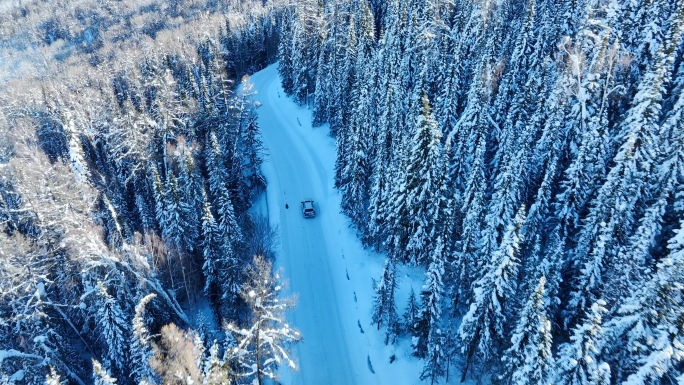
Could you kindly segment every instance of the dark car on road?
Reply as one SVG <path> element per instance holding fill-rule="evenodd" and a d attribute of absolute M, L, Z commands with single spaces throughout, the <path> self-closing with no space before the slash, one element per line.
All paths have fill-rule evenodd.
<path fill-rule="evenodd" d="M 305 218 L 312 218 L 316 216 L 316 212 L 314 206 L 314 201 L 309 199 L 310 200 L 305 200 L 301 202 L 303 214 Z"/>

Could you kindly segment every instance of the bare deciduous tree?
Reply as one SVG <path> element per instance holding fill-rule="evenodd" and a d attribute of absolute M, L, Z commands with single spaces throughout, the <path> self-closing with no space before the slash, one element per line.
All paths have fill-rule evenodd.
<path fill-rule="evenodd" d="M 180 329 L 174 324 L 170 324 L 163 327 L 161 331 L 161 338 L 158 344 L 153 344 L 155 355 L 151 360 L 151 367 L 160 375 L 163 384 L 173 385 L 175 384 L 182 385 L 190 383 L 198 384 L 201 383 L 202 373 L 200 369 L 197 365 L 201 358 L 203 348 L 194 343 L 195 338 L 193 333 L 187 333 Z"/>

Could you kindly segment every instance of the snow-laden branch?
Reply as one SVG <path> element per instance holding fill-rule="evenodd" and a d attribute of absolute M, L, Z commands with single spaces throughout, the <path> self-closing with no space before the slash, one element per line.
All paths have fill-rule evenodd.
<path fill-rule="evenodd" d="M 232 324 L 224 327 L 237 338 L 238 344 L 229 352 L 231 357 L 243 371 L 238 376 L 245 377 L 251 377 L 256 375 L 256 382 L 262 385 L 262 377 L 276 378 L 275 368 L 284 360 L 290 368 L 296 369 L 296 365 L 285 347 L 285 344 L 299 341 L 301 337 L 300 333 L 292 328 L 285 322 L 284 313 L 291 306 L 291 301 L 277 298 L 282 287 L 277 281 L 277 276 L 272 275 L 271 264 L 260 257 L 256 257 L 253 270 L 249 273 L 249 279 L 243 290 L 243 297 L 250 307 L 253 315 L 253 322 L 249 328 L 240 328 Z"/>
<path fill-rule="evenodd" d="M 14 349 L 10 349 L 8 350 L 0 350 L 0 364 L 2 364 L 5 359 L 15 358 L 20 359 L 28 359 L 37 360 L 41 361 L 45 359 L 44 357 L 36 354 L 22 352 Z"/>

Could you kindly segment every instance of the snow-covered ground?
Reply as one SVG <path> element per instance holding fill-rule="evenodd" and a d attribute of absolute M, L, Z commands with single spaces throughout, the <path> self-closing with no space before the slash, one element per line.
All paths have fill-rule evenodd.
<path fill-rule="evenodd" d="M 295 346 L 299 369 L 296 373 L 283 370 L 281 382 L 287 384 L 325 385 L 350 384 L 416 384 L 422 364 L 410 356 L 410 350 L 405 341 L 397 347 L 385 346 L 382 331 L 377 331 L 370 321 L 372 297 L 372 279 L 380 276 L 384 257 L 363 248 L 348 220 L 340 211 L 340 194 L 333 186 L 335 151 L 335 144 L 327 126 L 311 128 L 311 111 L 297 105 L 283 93 L 276 65 L 272 65 L 252 76 L 251 80 L 257 93 L 254 98 L 262 105 L 257 110 L 264 142 L 268 153 L 263 168 L 268 184 L 266 199 L 267 212 L 272 224 L 278 227 L 281 240 L 277 263 L 289 281 L 290 292 L 297 295 L 297 306 L 288 316 L 290 322 L 300 330 L 304 340 Z M 403 300 L 412 282 L 421 282 L 421 271 L 402 270 L 403 290 L 397 296 Z M 312 219 L 304 219 L 299 203 L 306 198 L 314 199 L 318 215 Z M 391 355 L 396 355 L 396 360 L 390 364 Z"/>

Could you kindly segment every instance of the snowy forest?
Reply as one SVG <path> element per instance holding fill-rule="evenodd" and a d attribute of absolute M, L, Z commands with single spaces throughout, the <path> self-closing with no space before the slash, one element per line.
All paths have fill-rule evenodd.
<path fill-rule="evenodd" d="M 552 0 L 502 1 L 364 0 L 319 2 L 301 1 L 285 15 L 278 57 L 284 88 L 301 102 L 312 106 L 316 123 L 329 123 L 337 141 L 336 184 L 343 194 L 342 205 L 367 245 L 388 253 L 385 269 L 375 288 L 374 322 L 385 331 L 387 344 L 409 336 L 414 355 L 425 360 L 421 378 L 433 384 L 459 370 L 463 379 L 473 377 L 504 384 L 675 384 L 684 382 L 684 198 L 683 47 L 684 1 Z M 395 273 L 399 263 L 425 267 L 424 285 L 403 310 L 397 307 L 394 290 L 402 283 Z"/>
<path fill-rule="evenodd" d="M 261 170 L 265 155 L 249 76 L 275 62 L 286 94 L 313 111 L 313 125 L 328 126 L 337 146 L 334 182 L 342 197 L 342 208 L 365 247 L 386 256 L 383 272 L 366 289 L 374 305 L 363 326 L 380 331 L 385 345 L 407 345 L 422 369 L 405 383 L 448 383 L 592 385 L 673 385 L 684 381 L 684 0 L 317 0 L 71 1 L 0 1 L 0 384 L 259 384 L 273 384 L 281 367 L 297 365 L 288 347 L 304 338 L 283 315 L 294 303 L 282 297 L 279 273 L 274 268 L 279 230 L 249 209 L 268 186 Z M 396 294 L 410 282 L 397 272 L 406 267 L 420 272 L 422 281 L 406 302 Z"/>
<path fill-rule="evenodd" d="M 0 384 L 210 384 L 245 383 L 273 375 L 273 358 L 284 354 L 264 342 L 299 339 L 297 332 L 286 327 L 260 334 L 261 342 L 248 332 L 256 325 L 273 328 L 286 307 L 278 301 L 271 265 L 275 235 L 268 222 L 247 212 L 255 195 L 263 191 L 266 184 L 259 170 L 263 154 L 247 75 L 276 60 L 278 40 L 278 12 L 260 2 L 170 2 L 153 0 L 140 2 L 27 2 L 2 13 L 4 63 L 0 125 Z M 257 292 L 257 296 L 244 296 L 245 290 Z"/>

